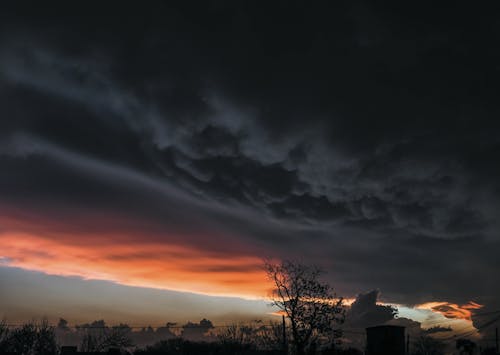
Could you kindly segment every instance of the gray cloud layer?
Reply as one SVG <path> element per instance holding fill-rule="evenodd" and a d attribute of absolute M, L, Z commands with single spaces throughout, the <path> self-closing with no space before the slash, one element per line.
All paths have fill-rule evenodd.
<path fill-rule="evenodd" d="M 50 205 L 55 210 L 96 206 L 150 219 L 167 229 L 221 228 L 256 250 L 267 250 L 271 256 L 292 257 L 323 264 L 340 291 L 353 295 L 361 289 L 380 288 L 391 301 L 410 303 L 433 299 L 492 303 L 500 291 L 491 281 L 500 267 L 497 212 L 499 207 L 498 156 L 500 145 L 497 118 L 499 109 L 494 89 L 498 74 L 495 51 L 486 43 L 496 43 L 498 31 L 471 23 L 456 22 L 443 14 L 401 9 L 400 13 L 359 4 L 337 9 L 276 7 L 263 14 L 258 8 L 211 3 L 194 10 L 160 7 L 155 11 L 121 8 L 118 16 L 106 17 L 116 9 L 105 9 L 93 17 L 93 26 L 90 30 L 84 8 L 77 18 L 58 17 L 46 27 L 32 9 L 20 17 L 3 15 L 0 54 L 0 165 L 0 195 L 4 204 L 20 205 L 38 212 Z"/>

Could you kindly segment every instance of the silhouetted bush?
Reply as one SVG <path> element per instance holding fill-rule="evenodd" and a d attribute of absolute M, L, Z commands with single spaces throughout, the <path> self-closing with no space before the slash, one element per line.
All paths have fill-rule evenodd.
<path fill-rule="evenodd" d="M 24 324 L 18 328 L 9 331 L 6 327 L 1 327 L 0 334 L 0 351 L 3 353 L 15 353 L 21 355 L 54 355 L 58 353 L 58 348 L 55 335 L 54 328 L 50 326 L 46 320 L 44 320 L 38 324 L 32 322 Z"/>

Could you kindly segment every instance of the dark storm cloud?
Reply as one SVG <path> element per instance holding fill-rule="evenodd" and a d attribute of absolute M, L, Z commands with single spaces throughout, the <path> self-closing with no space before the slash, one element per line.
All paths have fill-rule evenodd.
<path fill-rule="evenodd" d="M 351 305 L 347 315 L 348 323 L 349 326 L 357 328 L 363 328 L 383 324 L 392 320 L 393 320 L 396 313 L 396 310 L 390 306 L 378 305 L 377 302 L 379 294 L 379 290 L 374 290 L 363 294 L 359 294 L 356 298 L 355 302 Z"/>
<path fill-rule="evenodd" d="M 48 9 L 6 9 L 3 14 L 0 54 L 1 132 L 2 200 L 35 208 L 58 203 L 79 207 L 96 205 L 163 222 L 165 227 L 196 228 L 190 217 L 202 220 L 203 225 L 230 230 L 232 234 L 270 246 L 271 254 L 296 256 L 332 267 L 332 279 L 352 295 L 361 288 L 382 288 L 387 296 L 405 302 L 444 299 L 490 301 L 500 291 L 488 282 L 499 267 L 494 250 L 498 250 L 499 167 L 495 162 L 500 149 L 496 87 L 498 76 L 498 27 L 486 10 L 479 16 L 473 10 L 455 5 L 451 9 L 387 8 L 358 3 L 301 6 L 296 4 L 232 4 L 215 1 L 191 6 L 154 3 L 146 8 L 101 6 L 100 10 L 59 8 L 63 15 L 50 17 Z M 184 202 L 173 208 L 161 207 L 179 198 Z M 166 197 L 156 193 L 168 185 Z"/>
<path fill-rule="evenodd" d="M 450 332 L 452 331 L 451 327 L 433 326 L 433 327 L 426 329 L 424 333 L 427 334 L 432 334 L 446 332 Z"/>

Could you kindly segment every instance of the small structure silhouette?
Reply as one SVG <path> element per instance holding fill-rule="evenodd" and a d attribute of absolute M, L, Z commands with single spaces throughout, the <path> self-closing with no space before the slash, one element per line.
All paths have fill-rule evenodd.
<path fill-rule="evenodd" d="M 382 325 L 373 327 L 366 328 L 367 338 L 366 355 L 405 355 L 405 327 L 390 325 Z"/>
<path fill-rule="evenodd" d="M 60 354 L 63 355 L 73 355 L 77 354 L 77 347 L 75 346 L 62 346 L 60 350 Z"/>

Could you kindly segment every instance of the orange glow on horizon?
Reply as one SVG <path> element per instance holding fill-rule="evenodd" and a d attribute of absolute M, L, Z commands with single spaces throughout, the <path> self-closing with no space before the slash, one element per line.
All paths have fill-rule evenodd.
<path fill-rule="evenodd" d="M 181 245 L 144 243 L 131 246 L 112 243 L 96 246 L 73 245 L 63 242 L 55 242 L 39 236 L 24 234 L 0 234 L 0 247 L 4 265 L 61 276 L 74 276 L 90 279 L 112 281 L 123 285 L 173 290 L 223 296 L 237 296 L 247 298 L 257 298 L 266 296 L 268 288 L 264 271 L 258 266 L 261 262 L 260 258 L 249 256 L 236 256 L 205 254 L 201 251 Z"/>
<path fill-rule="evenodd" d="M 446 302 L 429 302 L 417 305 L 415 308 L 420 309 L 430 310 L 434 312 L 442 314 L 445 317 L 451 319 L 461 319 L 469 321 L 473 320 L 472 319 L 472 311 L 482 308 L 484 306 L 472 301 L 471 301 L 463 305 L 459 305 L 454 303 Z"/>
<path fill-rule="evenodd" d="M 171 235 L 160 232 L 156 229 L 139 228 L 133 222 L 125 220 L 122 227 L 113 229 L 108 225 L 99 226 L 99 222 L 106 222 L 106 218 L 100 218 L 87 228 L 82 228 L 82 223 L 77 222 L 73 232 L 71 232 L 71 222 L 64 219 L 55 222 L 40 218 L 24 218 L 3 213 L 0 217 L 0 265 L 41 272 L 53 275 L 80 277 L 84 279 L 104 280 L 130 286 L 154 288 L 221 296 L 231 296 L 255 299 L 264 298 L 268 295 L 271 288 L 262 265 L 262 259 L 246 251 L 246 246 L 233 244 L 217 245 L 217 242 L 222 243 L 218 238 L 210 236 L 214 241 L 210 248 L 206 248 L 207 237 L 188 235 Z M 198 240 L 206 243 L 198 246 Z"/>
<path fill-rule="evenodd" d="M 229 254 L 212 250 L 203 250 L 192 246 L 169 242 L 150 241 L 145 236 L 107 235 L 100 238 L 94 235 L 65 235 L 64 238 L 21 232 L 2 232 L 0 236 L 0 265 L 41 272 L 52 275 L 80 277 L 84 279 L 106 280 L 129 286 L 145 287 L 197 293 L 219 296 L 233 296 L 247 298 L 264 298 L 270 289 L 265 272 L 261 266 L 262 261 L 258 256 Z"/>

